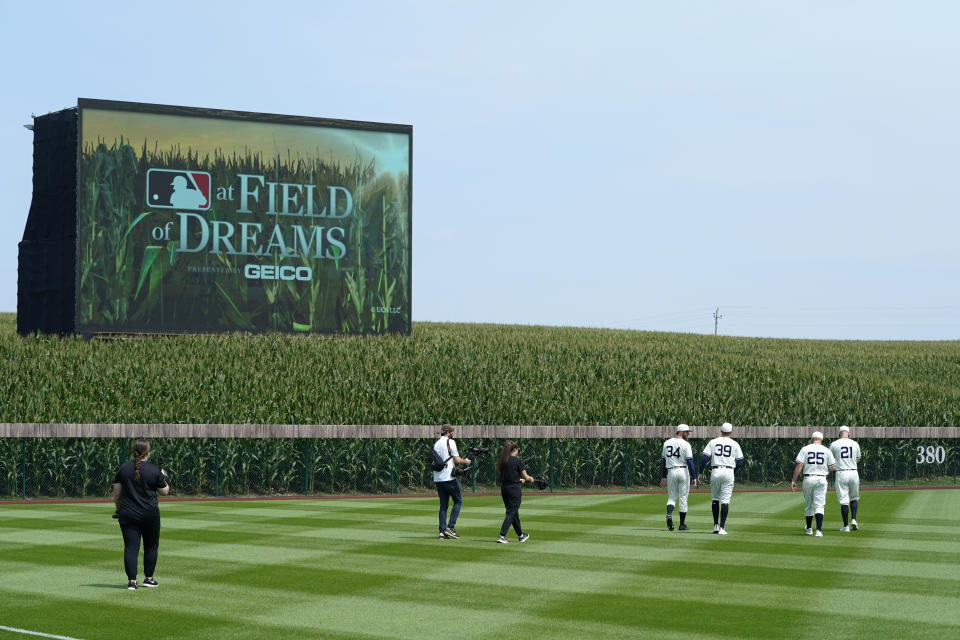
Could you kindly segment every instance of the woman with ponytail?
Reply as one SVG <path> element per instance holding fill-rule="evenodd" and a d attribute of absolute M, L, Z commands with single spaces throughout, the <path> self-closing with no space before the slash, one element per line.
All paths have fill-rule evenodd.
<path fill-rule="evenodd" d="M 136 440 L 133 449 L 133 459 L 120 466 L 114 479 L 113 494 L 116 507 L 115 516 L 119 521 L 124 543 L 124 565 L 128 580 L 127 589 L 137 590 L 137 562 L 142 537 L 144 550 L 143 566 L 145 576 L 142 586 L 147 587 L 158 587 L 153 576 L 158 554 L 160 522 L 157 494 L 165 495 L 169 494 L 169 486 L 161 469 L 149 462 L 150 446 L 147 440 Z"/>
<path fill-rule="evenodd" d="M 506 512 L 497 543 L 510 543 L 506 536 L 512 524 L 520 542 L 524 542 L 529 538 L 529 534 L 523 533 L 518 514 L 522 496 L 521 485 L 525 482 L 534 482 L 534 478 L 527 473 L 522 462 L 518 456 L 519 446 L 512 441 L 507 440 L 498 459 L 497 468 L 501 486 L 501 494 Z"/>

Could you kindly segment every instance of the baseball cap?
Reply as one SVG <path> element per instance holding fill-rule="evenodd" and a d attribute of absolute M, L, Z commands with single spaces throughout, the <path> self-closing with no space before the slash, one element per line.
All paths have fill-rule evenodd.
<path fill-rule="evenodd" d="M 722 424 L 721 428 L 721 432 L 724 433 L 731 433 L 733 428 L 731 423 L 727 422 L 726 422 Z"/>
<path fill-rule="evenodd" d="M 822 440 L 824 437 L 822 433 L 818 431 L 812 432 L 811 439 L 818 439 Z"/>
<path fill-rule="evenodd" d="M 684 432 L 690 432 L 691 430 L 689 426 L 685 424 L 679 424 L 676 430 L 677 433 Z"/>
<path fill-rule="evenodd" d="M 839 427 L 839 431 L 838 433 L 848 432 L 851 430 L 846 425 Z"/>

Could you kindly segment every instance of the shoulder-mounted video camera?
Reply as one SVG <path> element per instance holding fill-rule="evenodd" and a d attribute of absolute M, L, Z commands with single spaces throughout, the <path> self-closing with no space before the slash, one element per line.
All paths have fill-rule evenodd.
<path fill-rule="evenodd" d="M 471 446 L 467 448 L 468 455 L 472 458 L 471 462 L 474 462 L 474 459 L 480 458 L 489 453 L 489 447 Z M 473 467 L 473 463 L 469 466 L 463 467 L 454 467 L 452 474 L 454 477 L 467 475 Z"/>

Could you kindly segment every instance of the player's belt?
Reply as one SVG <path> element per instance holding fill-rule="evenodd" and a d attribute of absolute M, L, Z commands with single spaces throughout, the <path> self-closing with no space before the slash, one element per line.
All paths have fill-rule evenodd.
<path fill-rule="evenodd" d="M 825 477 L 825 474 L 804 474 L 804 477 Z"/>
<path fill-rule="evenodd" d="M 836 471 L 857 471 L 857 469 L 855 468 L 851 468 L 847 469 L 839 469 Z"/>
<path fill-rule="evenodd" d="M 725 468 L 729 469 L 733 469 L 735 467 L 723 465 L 717 465 L 710 468 L 712 469 Z"/>

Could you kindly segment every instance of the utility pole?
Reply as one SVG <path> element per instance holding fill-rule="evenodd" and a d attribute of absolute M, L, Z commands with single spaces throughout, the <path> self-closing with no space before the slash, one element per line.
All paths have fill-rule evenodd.
<path fill-rule="evenodd" d="M 713 315 L 715 322 L 715 336 L 719 335 L 718 334 L 718 321 L 723 318 L 723 316 L 719 314 L 719 306 L 718 306 L 713 314 Z"/>

